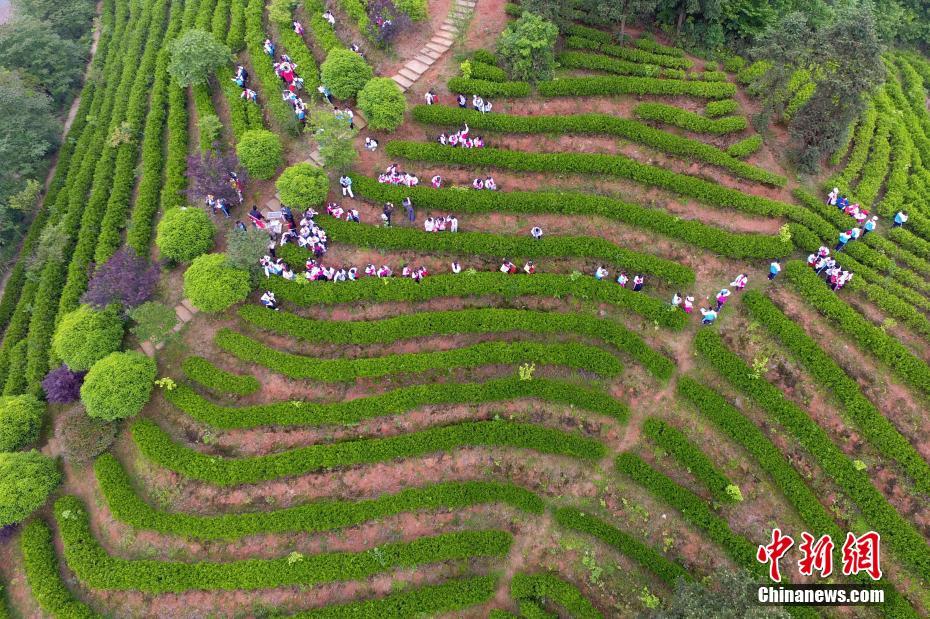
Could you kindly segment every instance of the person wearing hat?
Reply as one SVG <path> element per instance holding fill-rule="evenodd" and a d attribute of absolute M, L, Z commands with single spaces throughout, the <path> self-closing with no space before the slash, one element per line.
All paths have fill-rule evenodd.
<path fill-rule="evenodd" d="M 869 220 L 867 220 L 863 226 L 863 230 L 861 238 L 864 238 L 868 233 L 876 229 L 878 217 L 873 215 Z"/>

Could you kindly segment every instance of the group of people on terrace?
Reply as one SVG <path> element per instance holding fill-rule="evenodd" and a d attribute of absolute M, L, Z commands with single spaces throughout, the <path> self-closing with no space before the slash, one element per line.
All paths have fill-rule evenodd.
<path fill-rule="evenodd" d="M 413 187 L 418 185 L 419 181 L 418 177 L 407 172 L 400 171 L 396 163 L 392 163 L 388 167 L 385 172 L 379 175 L 378 180 L 381 183 L 396 185 L 403 185 L 407 187 Z"/>
<path fill-rule="evenodd" d="M 441 144 L 453 147 L 472 148 L 483 148 L 485 144 L 483 138 L 479 136 L 471 137 L 469 126 L 465 123 L 463 128 L 458 131 L 449 134 L 441 133 L 436 140 Z"/>
<path fill-rule="evenodd" d="M 306 122 L 307 112 L 307 105 L 297 93 L 303 89 L 304 81 L 297 73 L 297 66 L 287 54 L 281 54 L 280 59 L 275 62 L 275 45 L 267 38 L 265 44 L 265 50 L 272 59 L 275 73 L 284 84 L 285 88 L 282 92 L 282 99 L 293 109 L 296 119 L 302 124 Z M 295 21 L 295 32 L 303 27 Z"/>
<path fill-rule="evenodd" d="M 725 287 L 719 290 L 714 296 L 715 304 L 699 308 L 702 318 L 701 325 L 709 325 L 714 323 L 732 295 L 732 289 Z M 689 315 L 693 313 L 694 303 L 694 297 L 690 294 L 683 296 L 680 292 L 676 292 L 672 297 L 671 306 L 677 309 L 682 309 L 685 313 Z M 742 291 L 748 283 L 748 277 L 745 273 L 741 273 L 728 285 L 738 292 Z"/>
<path fill-rule="evenodd" d="M 836 291 L 840 289 L 853 278 L 854 273 L 842 269 L 834 258 L 830 256 L 830 249 L 825 246 L 821 246 L 816 253 L 811 253 L 807 259 L 807 263 L 816 273 L 824 278 L 832 290 Z"/>
<path fill-rule="evenodd" d="M 257 92 L 250 88 L 248 84 L 249 74 L 243 65 L 238 65 L 234 77 L 230 79 L 241 89 L 240 98 L 248 102 L 258 103 L 257 96 Z"/>

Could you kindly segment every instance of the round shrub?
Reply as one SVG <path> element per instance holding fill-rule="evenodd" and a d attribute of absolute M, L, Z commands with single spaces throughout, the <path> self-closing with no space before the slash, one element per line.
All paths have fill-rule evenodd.
<path fill-rule="evenodd" d="M 276 187 L 279 193 L 281 203 L 289 207 L 305 209 L 312 206 L 318 206 L 324 202 L 329 191 L 329 179 L 322 169 L 309 163 L 299 163 L 287 168 L 276 181 Z"/>
<path fill-rule="evenodd" d="M 42 382 L 42 388 L 46 396 L 46 400 L 51 403 L 62 404 L 76 401 L 79 397 L 80 388 L 87 371 L 73 371 L 65 365 L 61 365 L 48 373 Z"/>
<path fill-rule="evenodd" d="M 355 96 L 373 76 L 372 68 L 362 57 L 346 48 L 333 48 L 328 54 L 321 66 L 321 81 L 331 91 L 332 95 L 340 99 L 347 99 Z"/>
<path fill-rule="evenodd" d="M 218 253 L 204 255 L 196 258 L 184 274 L 184 291 L 186 296 L 196 308 L 206 312 L 219 312 L 246 298 L 250 291 L 250 278 L 248 272 L 230 266 L 225 254 Z"/>
<path fill-rule="evenodd" d="M 198 256 L 209 251 L 213 246 L 216 229 L 214 224 L 206 212 L 198 208 L 181 207 L 170 209 L 166 212 L 157 226 L 156 243 L 161 255 L 170 261 L 183 263 L 189 262 Z"/>
<path fill-rule="evenodd" d="M 0 527 L 20 522 L 45 503 L 49 494 L 60 484 L 61 476 L 54 460 L 34 450 L 29 452 L 0 453 Z"/>
<path fill-rule="evenodd" d="M 236 147 L 236 152 L 241 164 L 253 178 L 264 180 L 270 179 L 283 163 L 283 147 L 279 137 L 275 133 L 265 130 L 249 130 L 243 134 Z"/>
<path fill-rule="evenodd" d="M 370 128 L 391 131 L 397 128 L 403 121 L 406 104 L 406 100 L 398 85 L 391 78 L 374 78 L 367 83 L 358 95 L 358 106 L 366 116 Z"/>
<path fill-rule="evenodd" d="M 76 406 L 61 417 L 55 432 L 66 460 L 77 463 L 87 462 L 107 450 L 114 443 L 118 429 L 117 422 L 90 417 L 81 406 Z"/>
<path fill-rule="evenodd" d="M 0 452 L 16 451 L 36 441 L 39 435 L 45 408 L 44 404 L 31 394 L 10 396 L 0 398 Z"/>
<path fill-rule="evenodd" d="M 54 353 L 72 370 L 88 370 L 95 362 L 120 348 L 124 333 L 123 323 L 113 306 L 103 310 L 95 310 L 87 305 L 83 305 L 62 317 L 54 335 L 52 343 Z"/>
<path fill-rule="evenodd" d="M 81 399 L 89 416 L 104 420 L 115 420 L 135 416 L 149 400 L 157 371 L 155 361 L 141 353 L 134 351 L 127 352 L 115 352 L 100 360 L 90 369 L 80 390 Z"/>

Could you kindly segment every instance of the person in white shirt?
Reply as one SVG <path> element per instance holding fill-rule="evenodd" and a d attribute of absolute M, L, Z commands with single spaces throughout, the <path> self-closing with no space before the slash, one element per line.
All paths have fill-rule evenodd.
<path fill-rule="evenodd" d="M 365 137 L 365 147 L 367 151 L 374 152 L 378 147 L 378 142 L 370 137 Z"/>
<path fill-rule="evenodd" d="M 458 232 L 458 219 L 453 215 L 448 218 L 450 232 Z"/>
<path fill-rule="evenodd" d="M 427 217 L 424 221 L 424 230 L 427 232 L 433 232 L 434 230 L 434 221 L 432 217 Z"/>
<path fill-rule="evenodd" d="M 594 272 L 594 276 L 596 280 L 602 280 L 609 275 L 608 270 L 602 266 L 598 266 Z"/>
<path fill-rule="evenodd" d="M 335 18 L 333 14 L 328 10 L 326 10 L 322 15 L 322 17 L 332 26 L 336 25 L 335 24 Z"/>
<path fill-rule="evenodd" d="M 455 261 L 454 260 L 451 264 L 451 269 L 454 274 L 459 274 L 461 271 L 461 266 L 459 262 Z"/>
<path fill-rule="evenodd" d="M 717 312 L 712 309 L 701 308 L 700 311 L 703 316 L 701 324 L 704 325 L 710 325 L 716 320 L 717 316 Z"/>
<path fill-rule="evenodd" d="M 674 308 L 679 308 L 683 300 L 680 294 L 680 293 L 677 292 L 673 294 L 673 295 L 671 303 Z"/>
<path fill-rule="evenodd" d="M 537 226 L 536 226 L 531 229 L 531 233 L 532 237 L 536 240 L 540 240 L 543 236 L 543 232 L 541 228 Z"/>

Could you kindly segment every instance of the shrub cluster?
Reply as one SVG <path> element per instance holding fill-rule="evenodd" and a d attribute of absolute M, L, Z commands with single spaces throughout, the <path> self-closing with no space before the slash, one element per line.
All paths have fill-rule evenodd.
<path fill-rule="evenodd" d="M 878 120 L 878 112 L 874 104 L 870 101 L 856 127 L 853 147 L 843 171 L 829 180 L 825 185 L 834 186 L 841 188 L 849 187 L 851 182 L 858 176 L 869 155 L 872 140 Z"/>
<path fill-rule="evenodd" d="M 487 81 L 496 82 L 503 82 L 507 81 L 508 77 L 505 71 L 494 64 L 490 64 L 473 59 L 470 63 L 471 65 L 471 78 Z"/>
<path fill-rule="evenodd" d="M 181 364 L 182 371 L 189 379 L 215 392 L 237 395 L 248 395 L 260 389 L 260 383 L 252 375 L 238 375 L 230 373 L 218 368 L 206 359 L 198 356 L 187 356 Z"/>
<path fill-rule="evenodd" d="M 599 96 L 629 94 L 635 95 L 688 96 L 710 99 L 721 99 L 731 97 L 735 94 L 735 86 L 728 82 L 699 82 L 676 79 L 661 79 L 650 77 L 628 76 L 611 76 L 607 77 L 567 77 L 539 83 L 537 89 L 539 95 L 547 97 L 564 96 Z"/>
<path fill-rule="evenodd" d="M 640 103 L 633 109 L 633 113 L 641 119 L 673 125 L 695 133 L 704 133 L 719 135 L 742 131 L 748 128 L 748 120 L 743 116 L 725 116 L 721 118 L 708 118 L 672 105 L 660 103 Z"/>
<path fill-rule="evenodd" d="M 664 72 L 660 67 L 632 62 L 602 55 L 576 51 L 565 51 L 557 55 L 557 61 L 563 68 L 598 70 L 623 75 L 631 75 L 647 77 L 658 77 Z"/>
<path fill-rule="evenodd" d="M 140 451 L 151 461 L 193 479 L 198 479 L 222 486 L 230 486 L 310 473 L 322 470 L 448 451 L 467 446 L 497 446 L 528 449 L 548 454 L 591 460 L 602 458 L 606 454 L 605 446 L 596 440 L 536 425 L 501 420 L 459 423 L 454 425 L 435 427 L 413 433 L 383 438 L 356 439 L 327 444 L 318 444 L 268 455 L 238 458 L 223 458 L 205 454 L 174 442 L 166 432 L 150 420 L 139 420 L 132 425 L 132 436 Z"/>
<path fill-rule="evenodd" d="M 604 341 L 633 357 L 655 376 L 665 379 L 670 377 L 675 364 L 671 360 L 653 349 L 636 334 L 614 321 L 577 313 L 563 313 L 508 309 L 486 308 L 407 314 L 374 321 L 326 321 L 307 319 L 287 312 L 270 312 L 258 306 L 245 306 L 240 309 L 240 315 L 251 323 L 304 341 L 362 345 L 378 343 L 390 343 L 400 339 L 462 333 L 503 333 L 522 331 L 540 334 L 558 334 L 573 333 Z"/>
<path fill-rule="evenodd" d="M 98 419 L 87 415 L 82 406 L 74 406 L 56 421 L 55 437 L 59 440 L 63 454 L 66 460 L 73 463 L 83 463 L 91 461 L 109 448 L 115 440 L 119 426 L 115 422 Z"/>
<path fill-rule="evenodd" d="M 34 396 L 29 394 L 24 395 L 0 397 L 0 452 L 13 452 L 28 446 L 38 439 L 45 411 L 45 405 Z"/>
<path fill-rule="evenodd" d="M 683 50 L 675 47 L 666 46 L 659 43 L 653 39 L 647 36 L 642 36 L 634 41 L 634 45 L 640 49 L 657 54 L 667 55 L 680 58 L 684 58 L 685 54 Z"/>
<path fill-rule="evenodd" d="M 632 272 L 648 274 L 668 283 L 686 285 L 694 282 L 694 272 L 686 266 L 648 254 L 631 251 L 599 237 L 548 236 L 539 241 L 527 236 L 506 236 L 480 232 L 460 232 L 448 235 L 438 235 L 411 228 L 385 228 L 340 221 L 326 223 L 328 236 L 340 243 L 385 250 L 412 250 L 426 252 L 486 256 L 496 259 L 502 255 L 512 259 L 525 258 L 583 258 L 596 261 Z M 312 254 L 308 250 L 287 245 L 281 256 L 300 271 Z"/>
<path fill-rule="evenodd" d="M 877 124 L 868 160 L 862 169 L 862 174 L 855 191 L 858 197 L 858 201 L 865 206 L 871 206 L 883 184 L 888 171 L 891 153 L 889 138 L 893 122 L 887 116 L 881 116 Z"/>
<path fill-rule="evenodd" d="M 569 23 L 563 29 L 564 34 L 568 36 L 576 37 L 603 44 L 610 44 L 614 42 L 614 37 L 609 33 L 604 31 L 574 23 Z"/>
<path fill-rule="evenodd" d="M 930 393 L 930 367 L 894 338 L 875 326 L 842 300 L 820 281 L 816 275 L 800 261 L 793 261 L 788 263 L 785 270 L 787 277 L 803 297 L 819 312 L 829 319 L 831 323 L 854 338 L 857 344 L 870 351 L 879 359 L 885 363 L 906 382 L 924 393 Z"/>
<path fill-rule="evenodd" d="M 751 85 L 765 75 L 772 66 L 771 62 L 764 60 L 758 60 L 738 71 L 736 78 L 738 83 L 745 85 Z"/>
<path fill-rule="evenodd" d="M 784 177 L 741 161 L 732 155 L 704 142 L 659 130 L 637 121 L 605 114 L 587 114 L 552 116 L 534 116 L 499 114 L 483 114 L 477 111 L 451 107 L 420 105 L 414 108 L 413 115 L 416 120 L 423 123 L 459 126 L 465 122 L 471 128 L 505 132 L 556 134 L 565 133 L 616 135 L 651 147 L 663 152 L 689 160 L 697 159 L 724 168 L 739 177 L 776 186 L 784 186 L 786 181 Z"/>
<path fill-rule="evenodd" d="M 261 533 L 311 533 L 346 528 L 404 513 L 425 510 L 453 510 L 475 505 L 500 503 L 531 514 L 541 514 L 544 509 L 543 500 L 534 493 L 509 483 L 474 481 L 436 483 L 428 486 L 407 488 L 395 494 L 382 494 L 375 498 L 356 501 L 340 500 L 321 500 L 279 510 L 213 515 L 202 515 L 159 511 L 142 500 L 134 491 L 131 479 L 114 455 L 106 454 L 95 461 L 94 470 L 109 509 L 116 519 L 136 529 L 154 530 L 160 533 L 206 540 L 232 540 Z"/>
<path fill-rule="evenodd" d="M 512 377 L 480 383 L 446 383 L 440 391 L 432 385 L 416 385 L 395 389 L 384 394 L 331 403 L 291 401 L 242 407 L 227 407 L 213 404 L 188 387 L 181 385 L 164 395 L 176 407 L 200 422 L 221 429 L 251 428 L 265 426 L 323 425 L 328 424 L 350 425 L 371 418 L 404 413 L 426 405 L 501 402 L 514 399 L 531 398 L 584 410 L 595 414 L 609 416 L 623 423 L 628 417 L 628 409 L 623 403 L 601 390 L 582 387 L 568 382 L 541 378 L 525 381 Z"/>
<path fill-rule="evenodd" d="M 194 259 L 184 274 L 184 294 L 196 308 L 205 312 L 221 312 L 234 304 L 243 301 L 250 292 L 251 284 L 248 272 L 231 266 L 225 254 L 205 254 Z"/>
<path fill-rule="evenodd" d="M 583 512 L 573 507 L 563 507 L 555 510 L 554 515 L 556 523 L 565 528 L 593 536 L 621 553 L 656 575 L 671 586 L 680 578 L 692 580 L 691 575 L 680 565 L 668 559 L 652 547 L 589 513 Z"/>
<path fill-rule="evenodd" d="M 244 133 L 236 146 L 236 153 L 242 165 L 248 172 L 250 177 L 261 180 L 271 179 L 283 162 L 283 147 L 279 136 L 272 132 L 262 129 L 254 129 Z"/>
<path fill-rule="evenodd" d="M 389 78 L 377 77 L 369 80 L 359 92 L 357 100 L 358 106 L 365 116 L 371 129 L 391 131 L 395 130 L 403 121 L 406 108 L 406 98 L 396 82 Z"/>
<path fill-rule="evenodd" d="M 774 305 L 768 298 L 757 292 L 749 292 L 743 299 L 752 316 L 778 339 L 823 387 L 833 392 L 853 421 L 884 457 L 898 461 L 919 488 L 926 493 L 930 493 L 930 468 L 905 437 L 862 394 L 856 382 L 798 325 Z"/>
<path fill-rule="evenodd" d="M 721 71 L 708 71 L 706 70 L 701 72 L 693 72 L 688 74 L 688 78 L 694 80 L 710 82 L 727 82 L 727 74 Z"/>
<path fill-rule="evenodd" d="M 513 276 L 496 272 L 482 272 L 466 275 L 433 275 L 423 279 L 419 284 L 409 279 L 395 278 L 387 286 L 379 278 L 368 278 L 356 282 L 351 286 L 330 286 L 328 282 L 293 283 L 277 277 L 267 280 L 266 285 L 282 300 L 304 305 L 346 303 L 364 300 L 377 303 L 393 301 L 406 302 L 424 301 L 435 298 L 489 296 L 512 298 L 523 296 L 563 297 L 567 296 L 610 304 L 633 311 L 663 327 L 679 330 L 685 325 L 685 314 L 670 308 L 669 304 L 608 282 L 598 281 L 591 277 L 574 278 L 562 275 L 539 273 L 527 277 Z"/>
<path fill-rule="evenodd" d="M 0 452 L 0 528 L 22 521 L 35 511 L 44 505 L 49 495 L 58 485 L 61 479 L 61 474 L 54 459 L 33 450 L 26 452 Z M 598 443 L 592 443 L 596 447 L 600 447 L 603 455 L 603 447 Z"/>
<path fill-rule="evenodd" d="M 157 372 L 155 361 L 141 353 L 134 351 L 112 353 L 94 364 L 89 371 L 81 388 L 81 400 L 90 416 L 106 420 L 124 419 L 136 415 L 149 400 Z"/>
<path fill-rule="evenodd" d="M 490 166 L 506 169 L 531 172 L 555 172 L 566 174 L 610 175 L 628 179 L 643 184 L 657 187 L 691 197 L 710 205 L 731 208 L 759 215 L 786 215 L 801 224 L 815 218 L 807 210 L 788 203 L 755 196 L 689 175 L 674 172 L 658 166 L 642 163 L 626 156 L 591 153 L 536 153 L 493 148 L 471 149 L 454 149 L 438 144 L 427 144 L 416 142 L 392 141 L 385 148 L 389 155 L 415 161 L 423 161 L 463 165 Z"/>
<path fill-rule="evenodd" d="M 592 372 L 604 377 L 617 376 L 622 370 L 622 366 L 615 356 L 598 347 L 575 343 L 485 342 L 461 348 L 439 351 L 387 355 L 380 357 L 322 359 L 292 354 L 269 347 L 258 341 L 225 328 L 215 335 L 215 345 L 242 360 L 266 367 L 291 378 L 338 382 L 353 382 L 358 378 L 370 378 L 396 374 L 414 374 L 439 369 L 479 367 L 485 365 L 535 363 L 542 365 L 563 365 Z"/>
<path fill-rule="evenodd" d="M 502 82 L 471 78 L 453 77 L 448 81 L 447 86 L 451 92 L 469 95 L 476 94 L 483 97 L 497 97 L 516 98 L 529 96 L 530 92 L 529 83 L 508 81 Z"/>
<path fill-rule="evenodd" d="M 300 612 L 290 616 L 296 619 L 354 619 L 360 617 L 405 617 L 438 616 L 489 601 L 497 591 L 498 578 L 494 575 L 466 577 L 451 579 L 437 585 L 423 586 L 412 590 L 395 593 L 376 599 L 358 601 Z"/>
<path fill-rule="evenodd" d="M 99 360 L 120 349 L 124 334 L 124 325 L 114 305 L 101 311 L 93 309 L 88 305 L 82 305 L 77 309 L 64 315 L 58 325 L 52 344 L 54 353 L 72 370 L 78 371 L 87 370 Z"/>
<path fill-rule="evenodd" d="M 25 526 L 20 537 L 20 548 L 23 555 L 23 566 L 32 596 L 43 610 L 50 616 L 67 619 L 97 619 L 100 617 L 83 603 L 75 599 L 61 578 L 58 560 L 53 542 L 52 533 L 48 525 L 42 519 L 36 519 Z"/>
<path fill-rule="evenodd" d="M 602 42 L 589 39 L 584 36 L 568 36 L 565 43 L 569 48 L 582 49 L 593 49 L 629 61 L 638 63 L 678 69 L 688 69 L 694 64 L 687 58 L 655 53 L 639 49 L 624 47 L 607 42 Z"/>
<path fill-rule="evenodd" d="M 493 53 L 486 49 L 478 48 L 472 54 L 473 65 L 476 62 L 491 66 L 498 67 L 499 63 L 497 56 Z"/>
<path fill-rule="evenodd" d="M 743 159 L 753 154 L 759 150 L 763 143 L 763 139 L 761 135 L 757 134 L 753 135 L 735 143 L 726 149 L 727 154 L 738 159 Z"/>
<path fill-rule="evenodd" d="M 361 0 L 337 0 L 339 5 L 356 24 L 360 33 L 367 38 L 373 42 L 375 37 L 373 27 L 368 16 L 366 4 Z"/>
<path fill-rule="evenodd" d="M 252 590 L 293 585 L 308 585 L 349 580 L 358 580 L 396 568 L 411 568 L 422 564 L 465 559 L 475 557 L 500 557 L 507 553 L 513 541 L 510 533 L 494 530 L 457 532 L 421 538 L 405 543 L 390 543 L 360 552 L 330 552 L 307 556 L 295 561 L 285 557 L 277 559 L 253 559 L 225 562 L 201 562 L 193 563 L 150 560 L 129 560 L 113 557 L 97 542 L 90 528 L 88 515 L 81 501 L 71 495 L 56 501 L 55 512 L 68 564 L 84 584 L 95 589 L 116 590 L 136 590 L 152 594 L 198 590 Z"/>
<path fill-rule="evenodd" d="M 824 471 L 857 505 L 871 528 L 885 532 L 889 544 L 899 559 L 911 567 L 922 578 L 927 578 L 930 573 L 930 550 L 912 525 L 903 519 L 872 484 L 867 473 L 856 469 L 853 463 L 830 439 L 826 432 L 801 409 L 786 399 L 781 390 L 765 381 L 753 378 L 751 370 L 743 360 L 726 348 L 718 333 L 711 330 L 703 330 L 695 337 L 695 346 L 698 352 L 735 386 L 749 396 L 755 403 L 781 423 L 817 460 Z M 811 291 L 825 289 L 835 300 L 835 296 L 803 262 L 790 262 L 786 269 L 791 279 L 800 282 Z M 798 268 L 812 276 L 816 281 L 804 281 L 799 277 Z M 856 312 L 838 300 L 850 312 Z M 862 329 L 855 335 L 862 338 Z"/>
<path fill-rule="evenodd" d="M 518 573 L 513 576 L 510 588 L 512 598 L 516 600 L 532 599 L 537 600 L 549 600 L 558 604 L 568 612 L 569 616 L 581 619 L 599 619 L 603 616 L 581 593 L 574 585 L 559 578 L 554 572 L 542 572 L 533 574 Z"/>
<path fill-rule="evenodd" d="M 308 162 L 301 162 L 288 167 L 282 173 L 275 182 L 275 186 L 278 191 L 279 199 L 283 205 L 304 211 L 309 207 L 315 207 L 320 205 L 324 202 L 329 191 L 329 178 L 322 168 Z"/>
<path fill-rule="evenodd" d="M 455 212 L 483 213 L 504 211 L 523 214 L 552 213 L 571 215 L 600 216 L 654 232 L 733 258 L 766 258 L 787 256 L 793 249 L 791 243 L 783 243 L 778 236 L 734 233 L 704 224 L 698 220 L 685 220 L 664 211 L 621 201 L 614 198 L 569 192 L 556 193 L 540 192 L 477 192 L 416 187 L 402 188 L 380 183 L 368 177 L 354 177 L 353 187 L 357 194 L 375 202 L 391 201 L 397 203 L 409 195 L 418 206 Z"/>
<path fill-rule="evenodd" d="M 213 246 L 216 229 L 215 225 L 205 211 L 199 208 L 183 207 L 171 209 L 165 212 L 157 227 L 156 244 L 162 257 L 173 262 L 184 263 L 189 262 L 210 250 Z"/>
<path fill-rule="evenodd" d="M 732 114 L 738 111 L 739 105 L 737 101 L 733 99 L 722 99 L 724 100 L 711 101 L 706 104 L 704 111 L 704 116 L 711 118 L 716 118 Z"/>
<path fill-rule="evenodd" d="M 679 464 L 683 468 L 688 471 L 709 490 L 714 499 L 721 503 L 729 503 L 734 502 L 734 498 L 726 492 L 731 483 L 723 473 L 719 471 L 707 455 L 698 447 L 692 443 L 682 431 L 657 418 L 647 418 L 643 425 L 643 433 L 659 447 L 670 454 Z"/>
<path fill-rule="evenodd" d="M 323 84 L 331 90 L 333 96 L 339 99 L 347 99 L 355 97 L 365 85 L 373 76 L 373 69 L 360 55 L 346 48 L 334 48 L 328 51 L 325 61 L 321 64 L 320 77 Z M 342 0 L 353 2 L 358 2 L 358 0 Z"/>

